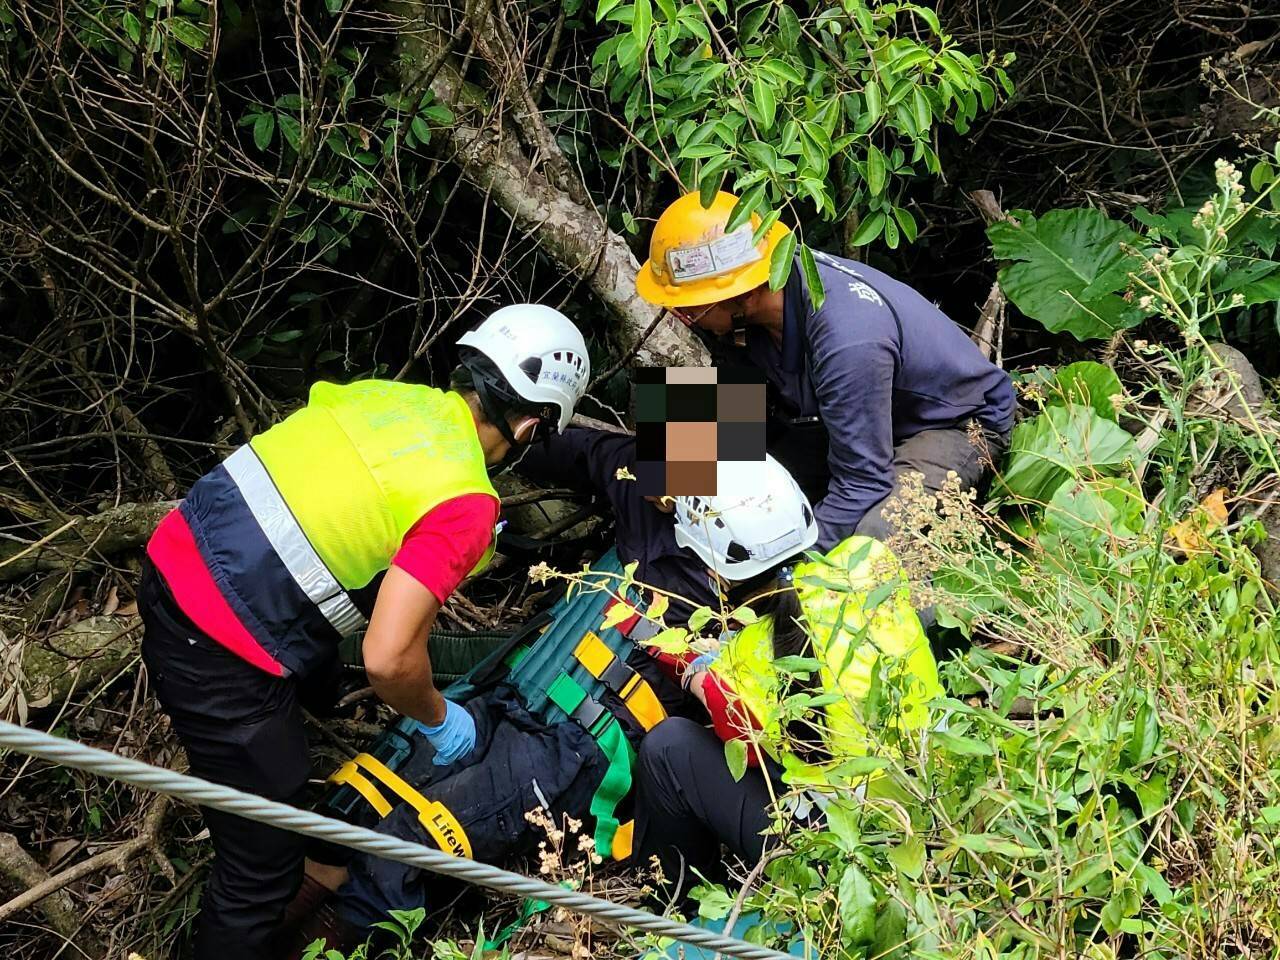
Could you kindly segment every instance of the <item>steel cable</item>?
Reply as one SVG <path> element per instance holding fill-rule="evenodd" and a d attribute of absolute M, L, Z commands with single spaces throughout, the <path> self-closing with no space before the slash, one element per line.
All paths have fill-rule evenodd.
<path fill-rule="evenodd" d="M 304 835 L 320 838 L 343 846 L 525 898 L 540 899 L 583 914 L 668 937 L 746 960 L 795 960 L 788 954 L 571 890 L 473 860 L 458 858 L 433 848 L 392 837 L 191 776 L 164 769 L 46 733 L 0 722 L 0 745 L 27 754 Z"/>

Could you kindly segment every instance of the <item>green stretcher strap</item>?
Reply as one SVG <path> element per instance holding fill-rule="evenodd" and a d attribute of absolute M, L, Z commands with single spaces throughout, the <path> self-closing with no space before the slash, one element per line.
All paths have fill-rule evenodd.
<path fill-rule="evenodd" d="M 584 727 L 596 740 L 608 763 L 606 771 L 592 798 L 589 809 L 596 822 L 594 837 L 596 852 L 603 857 L 611 856 L 619 824 L 615 809 L 631 788 L 634 755 L 626 735 L 617 719 L 596 701 L 589 697 L 584 689 L 566 673 L 560 673 L 547 690 L 552 702 Z"/>

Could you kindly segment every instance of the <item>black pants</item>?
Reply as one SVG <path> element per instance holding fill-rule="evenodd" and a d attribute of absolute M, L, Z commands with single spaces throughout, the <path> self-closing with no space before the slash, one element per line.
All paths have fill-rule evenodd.
<path fill-rule="evenodd" d="M 771 824 L 769 786 L 761 769 L 748 769 L 742 780 L 735 782 L 726 764 L 723 742 L 711 731 L 688 719 L 668 718 L 655 727 L 640 744 L 635 776 L 636 805 L 635 862 L 644 866 L 656 855 L 668 884 L 673 885 L 678 898 L 703 877 L 717 883 L 725 878 L 721 845 L 750 865 L 757 863 L 765 850 L 766 840 L 761 834 Z"/>
<path fill-rule="evenodd" d="M 147 564 L 139 593 L 139 608 L 145 624 L 142 653 L 152 685 L 189 757 L 191 774 L 283 802 L 298 803 L 308 779 L 309 761 L 297 681 L 273 677 L 243 660 L 198 630 L 177 606 L 160 576 Z M 197 960 L 265 960 L 268 956 L 268 940 L 301 883 L 305 846 L 302 837 L 207 808 L 201 810 L 212 839 L 215 859 L 203 895 L 195 953 Z"/>

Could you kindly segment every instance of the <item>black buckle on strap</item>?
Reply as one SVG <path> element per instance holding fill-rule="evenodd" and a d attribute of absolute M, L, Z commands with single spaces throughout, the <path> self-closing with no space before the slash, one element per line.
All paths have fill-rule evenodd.
<path fill-rule="evenodd" d="M 598 678 L 609 690 L 620 695 L 622 691 L 635 675 L 635 671 L 620 658 L 615 655 L 608 665 L 602 672 Z"/>
<path fill-rule="evenodd" d="M 571 718 L 589 732 L 601 717 L 607 713 L 606 709 L 597 701 L 588 695 L 571 714 Z"/>

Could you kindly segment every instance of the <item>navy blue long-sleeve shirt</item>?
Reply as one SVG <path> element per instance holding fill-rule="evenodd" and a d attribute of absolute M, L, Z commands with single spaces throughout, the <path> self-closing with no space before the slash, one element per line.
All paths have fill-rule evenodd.
<path fill-rule="evenodd" d="M 522 458 L 517 469 L 531 480 L 604 496 L 611 503 L 616 519 L 615 534 L 618 552 L 624 563 L 637 562 L 636 581 L 665 590 L 699 605 L 717 606 L 717 598 L 710 586 L 705 565 L 693 554 L 677 546 L 674 535 L 674 516 L 662 512 L 642 498 L 635 480 L 618 480 L 617 469 L 625 466 L 634 476 L 637 444 L 634 437 L 585 428 L 569 428 L 562 434 L 552 436 L 544 443 L 534 443 Z M 684 625 L 693 607 L 673 600 L 664 620 L 670 626 Z"/>
<path fill-rule="evenodd" d="M 825 462 L 829 478 L 825 495 L 814 508 L 820 529 L 818 548 L 827 550 L 851 534 L 865 514 L 892 491 L 894 446 L 925 430 L 962 428 L 972 419 L 996 434 L 1006 434 L 1012 427 L 1015 399 L 1009 375 L 984 358 L 965 333 L 938 308 L 914 289 L 864 264 L 817 252 L 815 256 L 826 297 L 821 310 L 814 309 L 797 263 L 784 290 L 783 342 L 780 348 L 764 328 L 747 327 L 745 351 L 720 344 L 712 348 L 719 359 L 745 360 L 764 370 L 777 416 L 819 419 L 827 432 L 826 450 L 817 443 L 811 457 Z"/>

